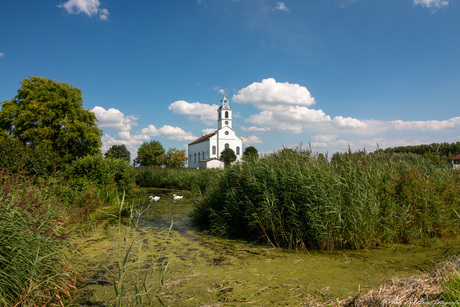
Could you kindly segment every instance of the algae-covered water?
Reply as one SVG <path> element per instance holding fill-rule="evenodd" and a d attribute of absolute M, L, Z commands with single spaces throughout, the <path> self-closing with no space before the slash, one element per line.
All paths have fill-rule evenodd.
<path fill-rule="evenodd" d="M 420 273 L 431 268 L 451 255 L 460 255 L 460 238 L 435 242 L 429 246 L 406 245 L 398 244 L 370 250 L 353 250 L 329 252 L 291 252 L 267 246 L 255 245 L 247 242 L 223 239 L 198 233 L 191 228 L 188 215 L 193 206 L 193 195 L 188 192 L 156 189 L 146 191 L 145 197 L 136 202 L 136 210 L 141 211 L 147 208 L 141 215 L 134 214 L 134 223 L 138 224 L 137 232 L 126 226 L 130 217 L 110 216 L 82 227 L 76 243 L 79 253 L 74 262 L 81 271 L 80 293 L 74 301 L 75 305 L 92 306 L 102 306 L 115 305 L 117 296 L 114 289 L 116 284 L 119 297 L 124 296 L 123 304 L 134 305 L 137 298 L 141 305 L 160 305 L 158 298 L 167 306 L 234 306 L 251 305 L 255 306 L 304 305 L 313 300 L 320 301 L 332 298 L 344 299 L 354 295 L 359 291 L 363 292 L 394 277 L 403 277 Z M 160 201 L 150 203 L 147 199 L 150 194 L 160 196 Z M 172 194 L 184 195 L 182 200 L 174 202 Z M 154 269 L 153 274 L 149 276 L 149 269 Z M 145 294 L 149 293 L 150 302 Z"/>

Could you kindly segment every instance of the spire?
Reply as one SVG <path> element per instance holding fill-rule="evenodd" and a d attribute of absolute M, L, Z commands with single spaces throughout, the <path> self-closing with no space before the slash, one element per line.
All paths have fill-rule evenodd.
<path fill-rule="evenodd" d="M 228 99 L 226 97 L 226 90 L 224 89 L 223 88 L 222 92 L 224 96 L 223 97 L 220 101 L 221 101 L 223 107 L 224 106 L 228 106 Z"/>

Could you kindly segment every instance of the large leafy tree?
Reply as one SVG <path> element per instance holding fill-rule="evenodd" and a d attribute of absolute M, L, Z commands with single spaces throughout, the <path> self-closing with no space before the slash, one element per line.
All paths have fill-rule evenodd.
<path fill-rule="evenodd" d="M 165 151 L 163 147 L 160 142 L 156 141 L 151 141 L 149 142 L 145 142 L 138 148 L 136 162 L 137 163 L 142 166 L 160 166 L 164 164 L 165 158 Z"/>
<path fill-rule="evenodd" d="M 109 148 L 105 154 L 104 153 L 105 158 L 117 158 L 125 160 L 129 162 L 130 162 L 131 156 L 130 152 L 129 152 L 124 144 L 122 145 L 114 145 Z"/>
<path fill-rule="evenodd" d="M 227 166 L 231 164 L 232 162 L 236 161 L 237 157 L 234 151 L 230 148 L 227 148 L 223 150 L 220 155 L 220 160 L 223 161 L 225 166 Z"/>
<path fill-rule="evenodd" d="M 21 141 L 24 145 L 32 148 L 38 145 L 48 148 L 53 154 L 53 160 L 55 164 L 67 163 L 79 157 L 100 153 L 102 131 L 96 125 L 97 120 L 93 112 L 82 107 L 83 102 L 81 90 L 67 83 L 57 82 L 53 80 L 39 77 L 30 77 L 21 81 L 21 87 L 17 92 L 16 98 L 1 102 L 0 119 L 0 130 Z"/>
<path fill-rule="evenodd" d="M 172 168 L 179 168 L 185 166 L 186 162 L 188 159 L 185 154 L 185 150 L 179 150 L 175 148 L 169 148 L 165 156 L 165 163 L 167 167 Z"/>

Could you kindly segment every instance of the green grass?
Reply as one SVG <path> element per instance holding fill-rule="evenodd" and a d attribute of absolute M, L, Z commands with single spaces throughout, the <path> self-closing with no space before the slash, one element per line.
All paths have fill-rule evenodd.
<path fill-rule="evenodd" d="M 460 179 L 450 168 L 438 169 L 423 157 L 410 154 L 391 154 L 380 152 L 369 154 L 364 152 L 335 154 L 330 161 L 325 157 L 300 148 L 296 149 L 285 149 L 263 158 L 227 168 L 223 173 L 208 185 L 193 213 L 192 218 L 195 226 L 220 236 L 241 238 L 268 242 L 274 246 L 292 249 L 314 249 L 369 248 L 391 242 L 410 242 L 419 241 L 428 242 L 433 238 L 449 235 L 458 232 L 460 226 L 457 212 L 460 212 Z"/>

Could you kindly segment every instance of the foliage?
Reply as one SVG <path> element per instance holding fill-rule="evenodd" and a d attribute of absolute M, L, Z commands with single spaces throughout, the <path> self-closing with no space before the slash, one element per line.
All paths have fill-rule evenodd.
<path fill-rule="evenodd" d="M 204 191 L 210 182 L 216 180 L 218 176 L 222 173 L 222 170 L 216 169 L 204 169 L 200 170 L 196 169 L 189 169 L 187 168 L 175 169 L 153 168 L 151 169 L 140 169 L 136 176 L 136 182 L 138 186 L 143 187 L 169 188 L 172 189 L 185 189 L 199 191 Z"/>
<path fill-rule="evenodd" d="M 26 146 L 17 139 L 10 136 L 6 136 L 4 137 L 0 137 L 0 161 L 0 169 L 5 169 L 12 173 L 22 171 L 27 175 L 31 176 L 32 175 L 44 176 L 50 174 L 54 169 L 52 153 L 47 147 L 42 144 L 38 144 L 35 146 Z"/>
<path fill-rule="evenodd" d="M 9 176 L 2 171 L 0 183 L 0 305 L 8 306 L 40 306 L 63 305 L 62 301 L 70 296 L 70 292 L 75 286 L 75 271 L 69 264 L 68 257 L 68 243 L 66 239 L 65 226 L 68 222 L 66 209 L 61 206 L 57 198 L 49 195 L 41 188 L 34 187 L 27 181 L 21 181 L 18 175 Z"/>
<path fill-rule="evenodd" d="M 179 150 L 175 148 L 169 148 L 165 156 L 165 165 L 169 168 L 179 168 L 185 166 L 186 162 L 187 162 L 188 158 L 186 157 L 185 150 Z"/>
<path fill-rule="evenodd" d="M 301 149 L 285 149 L 263 158 L 226 168 L 220 176 L 209 184 L 192 215 L 193 222 L 200 230 L 207 230 L 216 235 L 266 241 L 278 247 L 299 249 L 371 248 L 389 242 L 412 242 L 416 240 L 428 241 L 436 237 L 451 235 L 459 231 L 460 193 L 459 187 L 460 179 L 450 168 L 437 169 L 429 160 L 414 154 L 395 154 L 380 152 L 369 154 L 364 152 L 336 154 L 331 160 Z"/>
<path fill-rule="evenodd" d="M 129 162 L 131 161 L 131 153 L 129 152 L 124 144 L 120 145 L 114 145 L 109 148 L 105 154 L 104 153 L 105 158 L 112 158 L 121 159 L 125 160 Z"/>
<path fill-rule="evenodd" d="M 256 158 L 257 160 L 258 156 L 258 152 L 256 148 L 252 146 L 247 146 L 249 147 L 246 147 L 243 153 L 243 160 L 253 159 Z"/>
<path fill-rule="evenodd" d="M 87 184 L 92 185 L 101 185 L 105 186 L 115 184 L 118 190 L 121 191 L 125 190 L 129 194 L 135 186 L 135 177 L 136 173 L 133 167 L 129 163 L 128 161 L 121 159 L 105 159 L 100 155 L 96 155 L 92 156 L 88 156 L 78 159 L 66 168 L 66 176 L 71 179 L 69 185 L 76 184 L 74 188 L 78 188 L 78 183 L 83 183 L 83 185 L 79 190 L 83 191 L 86 187 Z"/>
<path fill-rule="evenodd" d="M 393 148 L 389 148 L 385 149 L 385 152 L 404 153 L 413 153 L 421 155 L 424 155 L 432 160 L 436 163 L 443 163 L 450 164 L 454 156 L 460 153 L 460 142 L 452 143 L 440 143 L 424 144 L 412 146 L 402 146 Z"/>
<path fill-rule="evenodd" d="M 99 152 L 101 144 L 101 131 L 97 128 L 95 115 L 89 110 L 82 107 L 83 100 L 81 90 L 67 83 L 60 83 L 53 80 L 37 77 L 31 77 L 21 81 L 21 87 L 14 99 L 1 102 L 0 121 L 0 129 L 19 140 L 28 147 L 42 146 L 53 153 L 53 162 L 58 166 L 89 154 L 94 154 Z"/>
<path fill-rule="evenodd" d="M 139 148 L 137 154 L 136 162 L 141 166 L 159 166 L 163 165 L 165 157 L 165 151 L 163 147 L 160 142 L 151 140 L 153 141 L 148 142 L 144 142 Z"/>
<path fill-rule="evenodd" d="M 223 150 L 220 155 L 220 160 L 224 162 L 225 166 L 231 165 L 232 162 L 236 161 L 237 157 L 234 151 L 230 148 L 227 148 Z"/>

